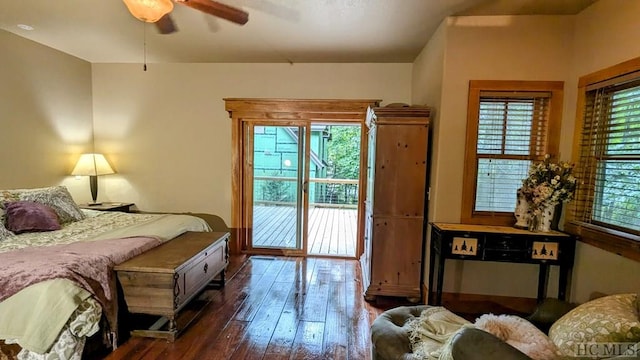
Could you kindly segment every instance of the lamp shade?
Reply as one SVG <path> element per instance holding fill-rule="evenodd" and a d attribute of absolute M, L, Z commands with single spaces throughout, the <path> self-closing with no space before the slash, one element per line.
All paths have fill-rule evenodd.
<path fill-rule="evenodd" d="M 114 174 L 115 172 L 106 159 L 103 154 L 87 153 L 89 154 L 82 154 L 79 159 L 71 174 L 78 176 L 96 176 L 101 175 Z"/>
<path fill-rule="evenodd" d="M 123 0 L 131 14 L 139 20 L 152 23 L 156 22 L 165 15 L 173 10 L 173 4 L 171 0 Z"/>

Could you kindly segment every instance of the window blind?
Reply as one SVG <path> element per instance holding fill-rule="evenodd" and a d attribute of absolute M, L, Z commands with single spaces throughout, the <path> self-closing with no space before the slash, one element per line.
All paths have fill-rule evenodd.
<path fill-rule="evenodd" d="M 627 74 L 617 82 L 611 80 L 586 92 L 583 126 L 581 133 L 579 159 L 576 168 L 576 175 L 579 180 L 575 202 L 573 206 L 574 218 L 580 221 L 640 235 L 640 78 L 640 74 L 631 77 Z"/>
<path fill-rule="evenodd" d="M 515 208 L 517 189 L 521 187 L 522 181 L 526 176 L 531 163 L 542 159 L 545 155 L 549 108 L 550 92 L 480 92 L 477 145 L 476 149 L 477 169 L 476 192 L 474 211 L 513 212 Z"/>

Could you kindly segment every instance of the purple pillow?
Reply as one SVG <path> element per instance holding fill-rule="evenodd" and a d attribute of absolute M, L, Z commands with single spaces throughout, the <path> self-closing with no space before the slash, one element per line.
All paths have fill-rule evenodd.
<path fill-rule="evenodd" d="M 17 234 L 25 232 L 52 231 L 61 229 L 58 217 L 54 210 L 50 207 L 46 205 L 29 201 L 17 201 L 15 202 L 8 202 L 4 204 L 5 209 L 6 227 L 9 230 Z"/>

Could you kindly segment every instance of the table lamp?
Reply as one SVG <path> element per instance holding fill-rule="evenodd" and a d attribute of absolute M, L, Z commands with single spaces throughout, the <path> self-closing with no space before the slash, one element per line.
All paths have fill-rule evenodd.
<path fill-rule="evenodd" d="M 97 176 L 101 175 L 114 174 L 115 172 L 106 159 L 103 154 L 91 153 L 86 154 L 82 154 L 79 159 L 71 174 L 77 176 L 90 176 L 90 186 L 93 202 L 88 205 L 100 205 L 97 201 L 98 187 Z"/>

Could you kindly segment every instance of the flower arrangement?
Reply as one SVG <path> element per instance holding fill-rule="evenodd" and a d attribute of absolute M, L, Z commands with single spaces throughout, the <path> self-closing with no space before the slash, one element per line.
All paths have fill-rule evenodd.
<path fill-rule="evenodd" d="M 561 161 L 557 163 L 552 163 L 549 155 L 546 155 L 544 160 L 539 163 L 531 165 L 528 174 L 527 178 L 523 180 L 522 192 L 530 206 L 530 209 L 534 215 L 539 214 L 545 207 L 554 206 L 562 202 L 567 202 L 573 199 L 577 184 L 577 180 L 572 174 L 574 165 L 566 162 Z"/>

